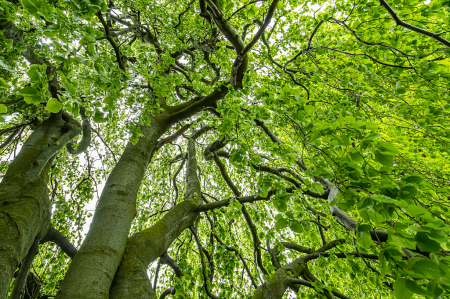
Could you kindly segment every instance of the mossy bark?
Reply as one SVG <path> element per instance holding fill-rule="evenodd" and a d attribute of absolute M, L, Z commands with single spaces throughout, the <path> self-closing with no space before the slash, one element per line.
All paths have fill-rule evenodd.
<path fill-rule="evenodd" d="M 197 163 L 195 155 L 195 147 L 194 138 L 190 138 L 188 146 L 188 159 L 186 173 L 186 189 L 185 200 L 179 203 L 166 214 L 162 219 L 152 226 L 135 234 L 128 239 L 126 249 L 110 290 L 110 298 L 115 299 L 124 299 L 128 298 L 139 299 L 157 298 L 152 288 L 147 275 L 147 269 L 148 265 L 166 252 L 175 239 L 186 229 L 193 224 L 198 216 L 198 212 L 195 212 L 196 208 L 202 204 L 201 196 L 200 183 L 197 174 Z"/>
<path fill-rule="evenodd" d="M 31 247 L 36 237 L 40 238 L 45 234 L 49 226 L 51 207 L 48 194 L 48 175 L 55 153 L 65 144 L 60 144 L 62 139 L 68 140 L 74 137 L 81 129 L 75 120 L 65 117 L 60 113 L 53 115 L 37 127 L 24 144 L 16 158 L 12 161 L 0 185 L 0 298 L 6 298 L 7 293 L 13 274 Z"/>
<path fill-rule="evenodd" d="M 289 286 L 291 285 L 290 278 L 295 278 L 302 274 L 305 271 L 306 267 L 302 257 L 300 257 L 292 262 L 278 269 L 270 279 L 260 286 L 256 290 L 252 299 L 281 299 Z"/>

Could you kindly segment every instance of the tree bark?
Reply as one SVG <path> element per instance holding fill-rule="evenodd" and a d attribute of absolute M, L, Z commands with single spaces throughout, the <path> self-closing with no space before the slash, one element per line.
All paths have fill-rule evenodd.
<path fill-rule="evenodd" d="M 109 297 L 109 290 L 113 279 L 123 255 L 131 225 L 136 213 L 136 202 L 137 194 L 149 162 L 152 151 L 158 140 L 169 128 L 168 122 L 163 118 L 152 118 L 151 125 L 140 128 L 144 134 L 135 145 L 128 143 L 120 159 L 108 177 L 101 195 L 87 236 L 74 258 L 64 279 L 61 284 L 56 299 L 67 298 L 100 299 Z"/>
<path fill-rule="evenodd" d="M 16 158 L 11 163 L 0 185 L 0 243 L 0 298 L 5 298 L 14 272 L 29 250 L 37 236 L 41 238 L 46 232 L 49 225 L 51 204 L 49 200 L 47 184 L 49 170 L 55 155 L 61 148 L 81 131 L 79 123 L 65 113 L 51 114 L 49 119 L 40 124 L 25 142 Z"/>
<path fill-rule="evenodd" d="M 167 213 L 162 219 L 152 226 L 131 236 L 128 240 L 123 258 L 118 269 L 111 287 L 110 294 L 111 299 L 123 299 L 127 298 L 140 299 L 156 298 L 156 294 L 153 290 L 147 275 L 147 268 L 149 264 L 165 253 L 176 238 L 187 228 L 192 225 L 197 218 L 198 212 L 195 211 L 198 206 L 202 204 L 201 196 L 200 183 L 197 174 L 197 163 L 195 155 L 195 147 L 194 138 L 191 136 L 188 146 L 188 157 L 186 173 L 186 189 L 185 200 L 178 204 Z"/>

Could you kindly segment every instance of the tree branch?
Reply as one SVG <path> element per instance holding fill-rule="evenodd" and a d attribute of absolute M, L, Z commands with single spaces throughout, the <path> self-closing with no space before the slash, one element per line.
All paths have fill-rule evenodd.
<path fill-rule="evenodd" d="M 80 107 L 80 113 L 82 120 L 82 134 L 83 132 L 82 138 L 76 149 L 73 148 L 73 143 L 71 142 L 67 143 L 66 147 L 68 152 L 73 155 L 77 155 L 83 152 L 88 149 L 89 146 L 91 141 L 91 127 L 89 119 L 86 115 L 85 113 L 85 109 L 84 107 Z"/>
<path fill-rule="evenodd" d="M 42 239 L 40 242 L 43 244 L 47 242 L 52 242 L 54 243 L 64 252 L 72 259 L 73 259 L 77 252 L 77 250 L 73 244 L 60 232 L 53 227 L 51 226 L 48 230 L 46 234 Z"/>
<path fill-rule="evenodd" d="M 447 40 L 440 36 L 440 35 L 412 25 L 401 20 L 400 18 L 385 0 L 380 0 L 380 4 L 384 7 L 394 20 L 396 24 L 400 26 L 410 30 L 421 34 L 432 38 L 439 42 L 448 47 L 450 47 L 450 41 Z"/>

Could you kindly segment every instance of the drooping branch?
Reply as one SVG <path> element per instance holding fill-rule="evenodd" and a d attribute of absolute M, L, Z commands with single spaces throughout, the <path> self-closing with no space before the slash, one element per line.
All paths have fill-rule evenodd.
<path fill-rule="evenodd" d="M 164 299 L 169 295 L 174 295 L 176 291 L 173 287 L 171 287 L 162 292 L 159 298 L 160 299 Z"/>
<path fill-rule="evenodd" d="M 157 284 L 159 275 L 159 273 L 161 265 L 161 259 L 159 259 L 157 265 L 155 272 L 153 284 L 153 289 L 155 292 Z"/>
<path fill-rule="evenodd" d="M 293 278 L 289 278 L 290 283 L 294 284 L 298 284 L 311 288 L 315 290 L 313 283 L 313 282 L 308 281 L 303 279 Z M 332 290 L 331 293 L 335 296 L 342 299 L 351 299 L 351 298 L 344 295 L 339 292 Z M 328 292 L 327 290 L 326 292 Z"/>
<path fill-rule="evenodd" d="M 206 161 L 208 161 L 212 159 L 214 155 L 212 154 L 215 152 L 221 149 L 226 146 L 227 142 L 224 137 L 220 138 L 219 138 L 210 144 L 206 146 L 205 151 L 204 149 L 203 155 Z"/>
<path fill-rule="evenodd" d="M 276 190 L 270 190 L 269 189 L 267 197 L 263 197 L 259 195 L 246 196 L 242 197 L 238 197 L 235 199 L 241 203 L 241 204 L 248 203 L 252 203 L 258 201 L 268 201 L 276 192 Z M 202 212 L 227 206 L 230 204 L 233 199 L 234 198 L 229 198 L 227 199 L 213 202 L 205 204 L 201 206 L 196 209 L 197 212 Z"/>
<path fill-rule="evenodd" d="M 89 119 L 86 115 L 85 112 L 85 107 L 80 107 L 80 113 L 82 120 L 82 138 L 76 149 L 73 148 L 73 143 L 71 142 L 67 143 L 66 147 L 68 152 L 73 155 L 77 155 L 87 150 L 90 144 L 91 140 L 91 127 Z"/>
<path fill-rule="evenodd" d="M 252 236 L 256 260 L 259 267 L 264 274 L 268 275 L 268 271 L 264 268 L 261 257 L 260 241 L 258 235 L 256 227 L 253 222 L 245 206 L 243 204 L 241 209 L 245 220 L 250 230 Z M 235 195 L 236 197 L 240 197 L 241 193 L 240 192 L 230 178 L 226 170 L 225 166 L 214 152 L 213 157 L 215 162 L 219 169 L 222 176 L 228 185 Z"/>
<path fill-rule="evenodd" d="M 314 250 L 310 248 L 301 246 L 301 245 L 296 244 L 288 242 L 281 242 L 281 244 L 285 247 L 289 249 L 295 250 L 302 253 L 306 253 L 308 254 L 314 252 Z"/>
<path fill-rule="evenodd" d="M 240 197 L 241 193 L 240 192 L 232 181 L 227 172 L 225 166 L 218 156 L 214 152 L 212 156 L 214 161 L 218 167 L 222 176 L 229 187 L 235 195 L 236 197 Z"/>
<path fill-rule="evenodd" d="M 283 145 L 283 144 L 279 138 L 266 126 L 264 122 L 256 119 L 254 120 L 256 124 L 256 125 L 260 127 L 264 132 L 273 142 L 278 144 L 281 148 Z M 301 170 L 306 171 L 308 168 L 304 163 L 302 160 L 297 157 L 296 161 L 295 162 L 299 167 Z"/>
<path fill-rule="evenodd" d="M 357 221 L 353 219 L 353 218 L 343 211 L 336 205 L 331 205 L 331 204 L 335 199 L 339 191 L 335 184 L 331 183 L 328 179 L 320 178 L 319 177 L 319 181 L 329 190 L 328 201 L 330 205 L 330 211 L 334 217 L 338 220 L 348 229 L 355 233 L 357 232 Z M 388 234 L 385 230 L 372 230 L 371 233 L 372 239 L 375 241 L 379 241 L 383 242 L 387 241 Z"/>
<path fill-rule="evenodd" d="M 193 4 L 195 0 L 192 0 L 188 5 L 186 9 L 181 13 L 178 16 L 178 23 L 172 28 L 176 29 L 179 26 L 181 25 L 181 18 L 190 8 L 192 4 Z"/>
<path fill-rule="evenodd" d="M 195 230 L 191 227 L 190 228 L 191 232 L 193 235 L 198 248 L 198 253 L 200 256 L 202 267 L 203 282 L 203 286 L 208 296 L 213 299 L 219 299 L 219 297 L 218 297 L 212 293 L 209 287 L 207 274 L 206 273 L 206 265 L 204 257 L 204 250 L 202 246 Z"/>
<path fill-rule="evenodd" d="M 203 51 L 203 54 L 205 62 L 212 68 L 215 74 L 215 77 L 211 80 L 209 80 L 202 78 L 199 80 L 208 85 L 214 85 L 220 78 L 220 70 L 217 66 L 217 65 L 211 62 L 210 57 L 209 58 L 210 53 Z"/>
<path fill-rule="evenodd" d="M 105 146 L 108 149 L 112 156 L 115 163 L 116 165 L 117 161 L 116 157 L 114 153 L 107 143 L 104 140 L 101 136 L 98 131 L 91 127 L 91 129 L 95 134 L 96 132 L 96 134 Z"/>
<path fill-rule="evenodd" d="M 236 253 L 234 254 L 239 257 L 239 258 L 243 264 L 245 270 L 250 279 L 251 283 L 255 289 L 257 288 L 257 284 L 256 284 L 253 276 L 251 273 L 250 269 L 249 269 L 245 260 L 242 255 L 242 254 L 239 253 L 238 248 L 237 250 L 235 246 L 226 246 L 225 245 L 223 241 L 216 235 L 214 233 L 214 236 L 219 243 L 220 243 L 223 247 L 224 245 L 226 250 Z"/>
<path fill-rule="evenodd" d="M 174 141 L 184 133 L 191 127 L 192 123 L 188 123 L 182 127 L 173 134 L 158 141 L 152 152 L 151 158 L 152 157 L 153 157 L 156 152 L 163 146 Z"/>
<path fill-rule="evenodd" d="M 9 128 L 4 129 L 0 130 L 0 136 L 7 133 L 11 132 L 15 132 L 14 131 L 23 127 L 25 127 L 31 124 L 32 124 L 32 122 L 28 122 L 28 123 L 19 124 L 11 127 Z"/>
<path fill-rule="evenodd" d="M 42 170 L 49 160 L 77 135 L 80 133 L 81 129 L 79 123 L 68 114 L 62 111 L 62 117 L 65 121 L 65 131 L 53 144 L 49 146 L 42 152 L 29 169 L 27 178 L 29 182 L 35 180 L 40 174 Z"/>

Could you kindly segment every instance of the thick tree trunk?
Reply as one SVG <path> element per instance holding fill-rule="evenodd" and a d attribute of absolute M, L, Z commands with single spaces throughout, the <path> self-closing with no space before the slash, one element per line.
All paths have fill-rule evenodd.
<path fill-rule="evenodd" d="M 182 232 L 194 223 L 198 215 L 196 208 L 202 204 L 200 187 L 200 183 L 197 176 L 197 164 L 195 154 L 195 150 L 194 137 L 191 137 L 188 147 L 188 157 L 186 177 L 186 189 L 185 200 L 178 204 L 167 213 L 162 219 L 152 226 L 142 231 L 131 236 L 128 240 L 125 252 L 119 268 L 114 278 L 110 293 L 111 299 L 124 299 L 128 298 L 139 299 L 157 298 L 147 275 L 147 269 L 148 265 L 162 255 Z"/>
<path fill-rule="evenodd" d="M 169 127 L 168 123 L 163 119 L 158 120 L 153 117 L 151 125 L 142 128 L 143 135 L 136 145 L 129 143 L 118 162 L 110 174 L 101 195 L 87 236 L 74 258 L 64 279 L 61 284 L 56 299 L 67 298 L 73 299 L 78 298 L 86 299 L 91 298 L 95 299 L 108 298 L 111 284 L 124 252 L 132 221 L 136 213 L 136 202 L 137 194 L 149 162 L 150 157 L 159 137 L 163 135 Z"/>
<path fill-rule="evenodd" d="M 49 171 L 55 154 L 69 141 L 81 131 L 80 125 L 68 115 L 61 113 L 53 115 L 37 127 L 24 144 L 18 155 L 11 163 L 0 185 L 0 298 L 5 298 L 13 275 L 19 264 L 28 252 L 36 237 L 41 238 L 46 232 L 49 226 L 51 206 L 49 201 L 47 184 Z"/>

